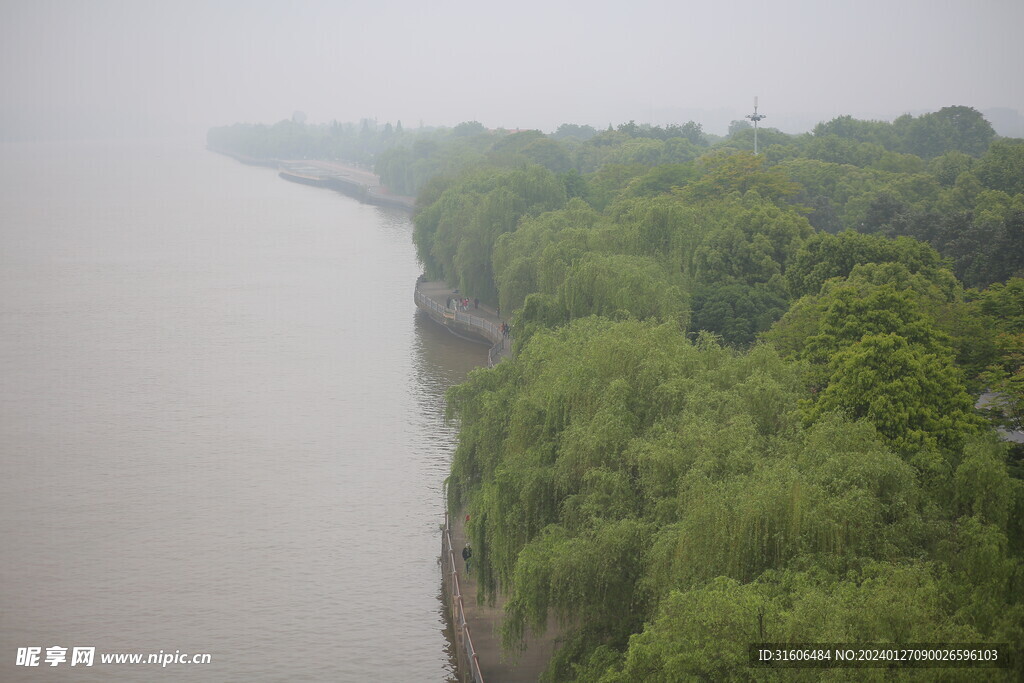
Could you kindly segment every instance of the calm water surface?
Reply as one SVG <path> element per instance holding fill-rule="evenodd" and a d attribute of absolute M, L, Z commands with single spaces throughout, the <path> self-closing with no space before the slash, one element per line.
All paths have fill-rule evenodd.
<path fill-rule="evenodd" d="M 442 489 L 454 436 L 443 420 L 443 391 L 486 360 L 486 348 L 456 339 L 416 313 L 411 292 L 418 272 L 407 215 L 358 203 L 336 193 L 284 182 L 270 169 L 249 167 L 203 150 L 199 143 L 148 142 L 3 145 L 0 200 L 0 680 L 332 680 L 443 681 L 451 674 L 439 595 L 439 526 L 443 519 Z M 213 665 L 15 667 L 17 647 L 95 646 L 98 652 L 211 652 Z"/>

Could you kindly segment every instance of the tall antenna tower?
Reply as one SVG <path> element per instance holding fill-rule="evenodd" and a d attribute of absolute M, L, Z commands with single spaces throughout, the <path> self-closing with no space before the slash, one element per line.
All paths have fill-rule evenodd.
<path fill-rule="evenodd" d="M 754 102 L 754 113 L 745 117 L 753 122 L 754 128 L 754 151 L 755 155 L 758 154 L 758 122 L 766 118 L 766 116 L 758 113 L 758 97 L 755 95 Z"/>

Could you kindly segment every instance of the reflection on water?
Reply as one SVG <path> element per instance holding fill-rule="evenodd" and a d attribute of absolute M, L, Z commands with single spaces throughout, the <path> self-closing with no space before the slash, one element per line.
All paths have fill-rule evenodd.
<path fill-rule="evenodd" d="M 442 492 L 455 432 L 443 421 L 443 391 L 486 360 L 486 347 L 456 338 L 416 313 L 411 294 L 418 272 L 407 216 L 314 188 L 282 182 L 270 169 L 248 167 L 197 148 L 157 144 L 5 145 L 0 188 L 0 538 L 0 680 L 41 680 L 41 670 L 13 666 L 17 647 L 95 646 L 98 652 L 210 652 L 214 664 L 139 671 L 126 666 L 79 668 L 64 674 L 77 680 L 444 680 L 451 674 L 438 599 Z"/>

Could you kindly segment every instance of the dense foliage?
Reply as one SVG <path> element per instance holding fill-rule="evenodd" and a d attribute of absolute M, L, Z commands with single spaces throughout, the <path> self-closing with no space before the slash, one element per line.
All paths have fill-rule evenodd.
<path fill-rule="evenodd" d="M 601 132 L 565 125 L 549 138 L 563 153 L 509 135 L 502 147 L 517 151 L 502 162 L 491 148 L 457 174 L 436 177 L 422 194 L 415 239 L 427 271 L 500 306 L 514 321 L 516 354 L 490 370 L 480 370 L 450 393 L 450 411 L 462 427 L 448 488 L 450 507 L 468 512 L 482 601 L 504 596 L 504 643 L 512 650 L 556 616 L 564 633 L 547 675 L 551 680 L 621 681 L 747 678 L 747 646 L 756 642 L 1024 642 L 1024 489 L 1015 458 L 974 405 L 982 388 L 998 389 L 989 418 L 1014 426 L 1024 412 L 1024 327 L 1024 252 L 1016 243 L 1024 166 L 1016 163 L 1017 142 L 997 139 L 972 109 L 956 107 L 888 124 L 840 118 L 803 137 L 769 133 L 766 153 L 751 155 L 744 126 L 722 141 L 629 125 Z M 886 670 L 832 671 L 835 678 L 885 678 Z M 814 669 L 787 677 L 818 679 Z"/>
<path fill-rule="evenodd" d="M 414 136 L 376 153 L 377 168 L 398 187 L 419 189 L 414 241 L 428 274 L 495 305 L 513 322 L 515 354 L 492 369 L 476 371 L 449 395 L 451 415 L 462 429 L 448 484 L 449 507 L 468 512 L 481 600 L 505 597 L 503 636 L 510 651 L 556 616 L 563 628 L 562 643 L 547 672 L 549 680 L 613 681 L 774 678 L 775 672 L 747 668 L 747 646 L 757 642 L 921 643 L 925 642 L 1024 643 L 1024 466 L 994 427 L 1020 429 L 1024 412 L 1024 140 L 999 139 L 977 110 L 959 106 L 887 123 L 839 117 L 799 137 L 761 128 L 756 156 L 750 127 L 737 121 L 724 139 L 705 134 L 696 123 L 656 128 L 631 122 L 605 131 L 567 123 L 553 133 L 488 131 L 476 122 Z M 837 679 L 890 678 L 885 668 L 826 672 Z M 920 669 L 906 677 L 965 679 L 978 671 Z M 819 679 L 822 670 L 787 670 L 785 678 Z M 1012 681 L 1024 673 L 1021 659 L 1014 671 L 985 671 Z M 974 408 L 986 389 L 986 410 Z"/>
<path fill-rule="evenodd" d="M 956 384 L 954 373 L 896 335 L 870 337 L 839 360 L 830 392 L 856 404 L 859 387 L 846 387 L 847 365 L 865 364 L 871 395 L 901 408 L 900 414 L 833 410 L 826 395 L 810 407 L 801 364 L 787 362 L 766 344 L 745 352 L 724 348 L 705 336 L 693 344 L 672 325 L 589 317 L 534 336 L 518 355 L 451 391 L 451 408 L 464 425 L 449 484 L 450 505 L 467 511 L 484 594 L 507 593 L 504 637 L 513 648 L 527 629 L 542 630 L 552 613 L 566 625 L 570 635 L 548 672 L 554 680 L 680 680 L 695 676 L 715 680 L 742 675 L 751 642 L 1021 642 L 1024 608 L 1020 601 L 1022 530 L 1019 523 L 1024 487 L 1007 473 L 1005 447 L 962 412 L 944 417 L 950 405 L 968 412 L 959 394 L 916 382 Z M 869 374 L 885 363 L 904 365 L 896 373 L 914 378 L 895 391 Z M 896 358 L 875 353 L 887 345 L 900 347 Z"/>

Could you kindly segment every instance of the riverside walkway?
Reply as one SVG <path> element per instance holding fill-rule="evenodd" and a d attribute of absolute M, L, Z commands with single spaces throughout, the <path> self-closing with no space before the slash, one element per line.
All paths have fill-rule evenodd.
<path fill-rule="evenodd" d="M 477 603 L 477 582 L 472 573 L 467 573 L 461 555 L 461 550 L 466 544 L 464 517 L 450 521 L 450 535 L 465 624 L 471 637 L 467 640 L 459 631 L 458 618 L 451 620 L 456 629 L 456 646 L 462 648 L 470 641 L 476 656 L 475 662 L 469 662 L 469 657 L 459 656 L 461 681 L 479 680 L 488 683 L 517 683 L 525 681 L 537 681 L 549 662 L 554 651 L 559 630 L 554 618 L 549 618 L 545 635 L 541 637 L 528 637 L 524 651 L 506 656 L 501 647 L 500 627 L 504 614 L 505 597 L 499 595 L 494 606 Z M 443 572 L 446 579 L 446 586 L 451 586 L 449 572 Z M 449 562 L 449 557 L 442 557 L 442 563 Z M 451 601 L 453 594 L 449 587 L 448 597 Z"/>
<path fill-rule="evenodd" d="M 501 645 L 500 627 L 504 616 L 505 597 L 500 595 L 494 605 L 477 604 L 477 582 L 474 575 L 466 571 L 461 552 L 467 541 L 464 516 L 450 520 L 443 537 L 442 566 L 450 618 L 453 626 L 461 680 L 491 683 L 508 683 L 538 680 L 551 658 L 560 632 L 554 619 L 549 619 L 545 636 L 528 638 L 524 651 L 505 655 Z M 475 304 L 472 296 L 467 310 L 455 306 L 453 299 L 462 299 L 465 295 L 443 282 L 417 282 L 415 294 L 416 304 L 434 320 L 456 334 L 485 340 L 492 345 L 488 364 L 492 366 L 511 351 L 511 340 L 502 333 L 501 326 L 505 321 L 494 308 L 481 304 Z"/>
<path fill-rule="evenodd" d="M 379 177 L 370 171 L 341 163 L 323 160 L 296 160 L 252 157 L 242 154 L 214 147 L 208 147 L 212 151 L 229 156 L 245 164 L 277 168 L 282 176 L 288 179 L 337 190 L 356 197 L 370 203 L 397 206 L 410 210 L 415 208 L 415 197 L 393 194 L 389 188 L 381 184 Z"/>
<path fill-rule="evenodd" d="M 489 366 L 492 366 L 511 351 L 511 340 L 502 333 L 501 327 L 506 321 L 500 317 L 498 311 L 482 303 L 476 303 L 474 298 L 470 296 L 468 309 L 454 304 L 453 299 L 462 299 L 465 295 L 442 281 L 420 281 L 416 283 L 415 296 L 416 304 L 436 322 L 444 325 L 452 332 L 457 335 L 485 341 L 491 345 L 489 356 Z"/>
<path fill-rule="evenodd" d="M 334 189 L 356 197 L 369 203 L 393 205 L 411 210 L 415 208 L 415 198 L 394 194 L 385 186 L 380 183 L 380 178 L 369 171 L 333 162 L 321 160 L 278 160 L 280 175 L 287 179 Z"/>

